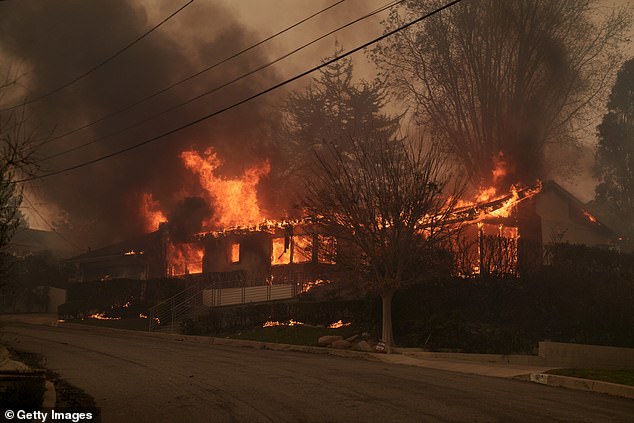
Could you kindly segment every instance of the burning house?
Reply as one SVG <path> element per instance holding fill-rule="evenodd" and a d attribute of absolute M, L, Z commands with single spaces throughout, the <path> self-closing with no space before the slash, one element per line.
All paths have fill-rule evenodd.
<path fill-rule="evenodd" d="M 333 236 L 329 236 L 323 227 L 306 220 L 298 220 L 290 222 L 279 222 L 267 221 L 259 225 L 236 227 L 220 231 L 201 232 L 195 235 L 190 242 L 175 242 L 170 236 L 167 225 L 162 225 L 160 229 L 137 239 L 116 244 L 73 257 L 66 262 L 75 268 L 73 280 L 77 282 L 123 278 L 144 280 L 154 278 L 177 277 L 193 277 L 197 275 L 222 275 L 244 286 L 276 283 L 303 282 L 331 277 L 336 260 L 337 242 Z"/>
<path fill-rule="evenodd" d="M 305 283 L 309 281 L 332 279 L 336 272 L 337 240 L 327 228 L 308 219 L 300 219 L 292 221 L 274 221 L 266 220 L 259 224 L 233 227 L 222 230 L 201 232 L 182 238 L 175 235 L 169 224 L 163 222 L 158 230 L 136 239 L 112 245 L 77 256 L 67 261 L 75 267 L 74 281 L 101 280 L 119 278 L 143 279 L 200 275 L 219 275 L 242 286 L 282 283 Z M 617 235 L 588 211 L 584 204 L 554 181 L 550 181 L 519 189 L 513 188 L 509 194 L 495 195 L 471 202 L 461 202 L 450 217 L 457 228 L 450 247 L 454 253 L 454 273 L 466 277 L 481 275 L 499 275 L 516 276 L 522 272 L 536 268 L 548 261 L 545 251 L 550 244 L 567 243 L 615 249 Z"/>
<path fill-rule="evenodd" d="M 337 241 L 321 226 L 306 220 L 298 220 L 291 222 L 277 222 L 267 221 L 261 225 L 197 234 L 204 246 L 203 273 L 210 273 L 240 271 L 245 275 L 250 284 L 303 282 L 332 276 L 333 267 L 336 263 Z"/>
<path fill-rule="evenodd" d="M 617 247 L 617 235 L 594 216 L 583 203 L 554 181 L 549 181 L 530 188 L 525 188 L 520 190 L 512 189 L 512 193 L 495 199 L 457 208 L 455 212 L 455 220 L 460 226 L 452 240 L 452 248 L 455 254 L 455 273 L 467 277 L 477 275 L 516 275 L 548 263 L 547 249 L 550 245 L 566 243 L 611 249 Z"/>
<path fill-rule="evenodd" d="M 198 177 L 201 191 L 189 193 L 167 212 L 151 193 L 141 193 L 139 213 L 146 222 L 147 235 L 77 256 L 67 261 L 75 267 L 74 280 L 80 281 L 122 278 L 144 279 L 203 275 L 203 279 L 226 280 L 241 286 L 302 282 L 332 279 L 337 257 L 337 240 L 327 228 L 307 218 L 283 221 L 270 221 L 260 206 L 257 189 L 261 178 L 269 174 L 270 167 L 267 161 L 243 171 L 242 175 L 228 177 L 217 174 L 223 164 L 213 149 L 204 152 L 186 151 L 181 154 L 182 163 Z M 495 186 L 508 176 L 507 165 L 501 153 L 496 159 L 493 173 L 493 187 L 481 190 L 472 201 L 460 200 L 449 219 L 456 229 L 449 248 L 454 252 L 454 273 L 465 277 L 494 274 L 514 276 L 543 264 L 545 245 L 564 242 L 605 247 L 614 247 L 615 234 L 588 211 L 581 202 L 555 182 L 540 183 L 499 193 Z M 425 223 L 420 222 L 423 233 Z"/>

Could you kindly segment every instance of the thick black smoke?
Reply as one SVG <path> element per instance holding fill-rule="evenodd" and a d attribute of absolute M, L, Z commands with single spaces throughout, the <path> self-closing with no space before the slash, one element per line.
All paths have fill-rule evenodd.
<path fill-rule="evenodd" d="M 199 197 L 187 197 L 178 203 L 168 218 L 168 227 L 171 240 L 181 243 L 191 241 L 193 235 L 199 232 L 203 229 L 203 222 L 208 219 L 212 212 L 211 208 L 203 198 Z"/>
<path fill-rule="evenodd" d="M 226 164 L 221 170 L 229 176 L 243 173 L 243 169 L 270 157 L 273 153 L 267 149 L 267 139 L 272 123 L 269 105 L 276 102 L 269 95 L 265 102 L 252 102 L 200 124 L 123 155 L 64 175 L 47 178 L 33 184 L 44 201 L 55 204 L 69 216 L 69 228 L 59 228 L 82 246 L 98 246 L 138 234 L 144 226 L 138 210 L 142 193 L 150 192 L 165 210 L 181 210 L 175 205 L 185 197 L 201 194 L 197 178 L 183 166 L 179 156 L 182 151 L 193 147 L 199 150 L 214 147 Z M 114 60 L 77 83 L 43 100 L 26 106 L 29 122 L 43 135 L 53 130 L 53 135 L 64 133 L 126 106 L 240 50 L 257 41 L 229 12 L 213 2 L 200 1 L 194 3 L 159 29 Z M 132 0 L 57 0 L 0 2 L 0 67 L 4 71 L 10 67 L 18 74 L 24 74 L 15 89 L 26 89 L 29 99 L 48 92 L 89 69 L 137 37 L 161 19 L 179 7 L 175 2 L 145 2 L 146 7 L 164 7 L 149 18 L 143 6 Z M 278 80 L 271 72 L 263 72 L 116 136 L 108 135 L 225 82 L 268 60 L 255 50 L 244 56 L 163 94 L 146 103 L 70 136 L 52 141 L 41 149 L 40 156 L 44 157 L 98 138 L 94 144 L 70 154 L 40 163 L 43 171 L 58 169 L 85 161 L 155 136 L 248 96 Z"/>

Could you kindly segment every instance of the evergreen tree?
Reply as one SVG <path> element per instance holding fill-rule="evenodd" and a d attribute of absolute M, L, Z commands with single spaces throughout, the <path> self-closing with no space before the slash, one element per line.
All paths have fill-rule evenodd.
<path fill-rule="evenodd" d="M 608 111 L 604 116 L 602 122 L 598 127 L 597 171 L 600 181 L 596 189 L 596 205 L 607 215 L 618 230 L 622 231 L 626 239 L 626 247 L 631 250 L 634 245 L 634 59 L 630 59 L 621 68 L 619 72 L 608 102 Z"/>
<path fill-rule="evenodd" d="M 291 92 L 283 108 L 284 126 L 283 148 L 286 152 L 293 170 L 304 173 L 305 167 L 313 161 L 315 151 L 322 151 L 325 143 L 331 143 L 346 150 L 345 144 L 357 135 L 371 133 L 375 135 L 389 138 L 394 136 L 398 128 L 400 118 L 390 116 L 382 111 L 385 101 L 385 93 L 379 80 L 371 82 L 365 81 L 353 82 L 353 66 L 350 58 L 344 58 L 321 69 L 319 74 L 305 90 Z M 343 52 L 341 47 L 337 46 L 333 57 Z"/>
<path fill-rule="evenodd" d="M 274 149 L 279 153 L 272 158 L 272 170 L 270 183 L 277 188 L 270 193 L 269 204 L 286 205 L 291 208 L 294 202 L 300 200 L 298 195 L 305 187 L 306 179 L 318 166 L 315 153 L 321 153 L 333 146 L 343 153 L 350 152 L 352 140 L 384 138 L 392 139 L 398 130 L 400 119 L 383 112 L 386 94 L 380 81 L 355 81 L 353 77 L 353 65 L 350 58 L 344 58 L 324 67 L 305 89 L 292 91 L 281 108 L 282 118 L 282 127 Z M 336 44 L 334 57 L 342 52 L 342 48 Z"/>

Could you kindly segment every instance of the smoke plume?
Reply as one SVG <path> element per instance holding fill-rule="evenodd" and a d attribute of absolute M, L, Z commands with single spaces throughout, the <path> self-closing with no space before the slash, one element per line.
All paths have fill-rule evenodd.
<path fill-rule="evenodd" d="M 273 153 L 266 148 L 272 112 L 263 101 L 255 101 L 133 151 L 82 169 L 31 183 L 26 187 L 37 194 L 42 202 L 53 204 L 68 216 L 68 227 L 59 229 L 85 247 L 102 245 L 142 233 L 143 224 L 138 212 L 141 196 L 148 191 L 179 222 L 192 209 L 199 222 L 203 206 L 194 198 L 201 193 L 197 178 L 182 165 L 180 152 L 193 148 L 200 151 L 212 146 L 224 160 L 223 172 L 230 176 L 266 159 Z M 39 136 L 59 135 L 101 118 L 223 59 L 257 41 L 229 12 L 214 2 L 194 2 L 173 19 L 121 55 L 68 88 L 26 106 L 27 119 Z M 13 72 L 21 76 L 12 92 L 3 99 L 5 107 L 23 99 L 37 98 L 88 70 L 130 42 L 177 8 L 173 2 L 162 2 L 163 8 L 150 14 L 137 2 L 129 0 L 65 0 L 52 2 L 7 2 L 0 5 L 0 67 L 6 69 L 10 63 Z M 72 153 L 40 162 L 42 171 L 59 169 L 86 161 L 153 137 L 240 100 L 269 85 L 276 78 L 272 72 L 262 72 L 129 130 L 123 129 L 225 82 L 268 60 L 261 52 L 252 51 L 247 54 L 185 83 L 141 105 L 68 136 L 47 142 L 38 154 L 43 158 L 87 142 L 91 144 Z M 174 223 L 176 233 L 197 229 Z M 146 7 L 156 7 L 157 2 L 147 2 Z"/>

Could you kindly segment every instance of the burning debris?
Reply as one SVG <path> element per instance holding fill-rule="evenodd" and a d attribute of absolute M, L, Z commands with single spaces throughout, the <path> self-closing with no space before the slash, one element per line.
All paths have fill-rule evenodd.
<path fill-rule="evenodd" d="M 158 327 L 161 325 L 161 322 L 159 318 L 157 317 L 153 317 L 152 320 L 157 328 Z M 143 313 L 139 313 L 138 318 L 141 319 L 148 319 L 150 318 L 147 314 Z"/>
<path fill-rule="evenodd" d="M 305 324 L 304 323 L 296 321 L 292 319 L 290 319 L 290 320 L 286 322 L 272 321 L 268 321 L 264 323 L 262 327 L 264 328 L 268 327 L 287 326 L 302 326 Z"/>
<path fill-rule="evenodd" d="M 474 223 L 493 218 L 505 218 L 510 216 L 515 208 L 523 201 L 532 197 L 540 192 L 542 188 L 542 184 L 538 181 L 534 186 L 519 189 L 514 186 L 511 187 L 511 193 L 490 199 L 483 202 L 478 200 L 470 203 L 463 201 L 453 210 L 450 222 Z M 488 193 L 486 197 L 490 197 Z M 479 196 L 478 199 L 483 197 Z"/>
<path fill-rule="evenodd" d="M 327 326 L 330 329 L 336 329 L 344 327 L 348 327 L 352 325 L 351 324 L 350 322 L 346 323 L 344 323 L 341 319 Z"/>
<path fill-rule="evenodd" d="M 87 317 L 88 319 L 107 320 L 121 320 L 121 317 L 110 317 L 106 316 L 106 313 L 96 313 L 88 316 Z"/>
<path fill-rule="evenodd" d="M 313 281 L 308 281 L 303 284 L 302 289 L 302 293 L 304 293 L 308 292 L 314 288 L 316 287 L 325 285 L 330 283 L 332 281 L 321 279 L 317 279 Z"/>

